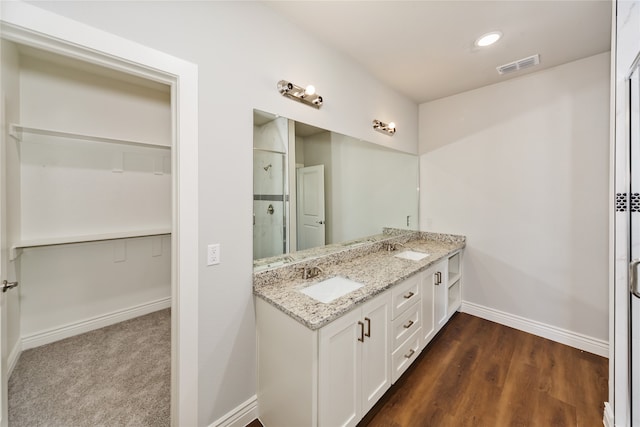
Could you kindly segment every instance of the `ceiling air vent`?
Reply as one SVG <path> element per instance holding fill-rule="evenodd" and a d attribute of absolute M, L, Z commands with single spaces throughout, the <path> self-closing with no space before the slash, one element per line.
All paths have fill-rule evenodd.
<path fill-rule="evenodd" d="M 538 54 L 525 58 L 506 64 L 497 67 L 497 71 L 501 75 L 517 71 L 537 65 L 540 63 L 539 54 Z"/>

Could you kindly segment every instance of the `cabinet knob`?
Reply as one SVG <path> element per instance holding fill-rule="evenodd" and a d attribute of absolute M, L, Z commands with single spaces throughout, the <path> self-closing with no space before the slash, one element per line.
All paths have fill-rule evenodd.
<path fill-rule="evenodd" d="M 404 357 L 408 359 L 412 357 L 414 355 L 415 351 L 414 349 L 411 349 L 409 353 L 404 355 Z"/>
<path fill-rule="evenodd" d="M 403 297 L 406 299 L 408 299 L 414 296 L 414 293 L 413 292 L 409 292 L 409 293 L 404 295 Z"/>
<path fill-rule="evenodd" d="M 404 328 L 407 329 L 411 327 L 414 323 L 413 320 L 410 320 L 408 323 L 403 325 Z"/>

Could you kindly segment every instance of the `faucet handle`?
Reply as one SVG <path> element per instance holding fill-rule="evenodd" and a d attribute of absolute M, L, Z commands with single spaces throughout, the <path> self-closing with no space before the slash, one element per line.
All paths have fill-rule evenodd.
<path fill-rule="evenodd" d="M 321 273 L 323 273 L 323 271 L 320 267 L 316 266 L 312 266 L 314 267 L 304 267 L 302 270 L 303 275 L 303 279 L 307 279 L 312 278 L 317 276 Z"/>

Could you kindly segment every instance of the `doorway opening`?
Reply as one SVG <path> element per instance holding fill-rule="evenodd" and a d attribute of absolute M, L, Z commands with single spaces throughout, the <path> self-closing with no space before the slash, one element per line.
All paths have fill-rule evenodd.
<path fill-rule="evenodd" d="M 197 111 L 197 66 L 180 59 L 51 13 L 21 2 L 2 3 L 0 19 L 2 40 L 30 47 L 108 69 L 115 70 L 170 87 L 171 97 L 171 154 L 170 158 L 171 180 L 171 281 L 171 425 L 196 425 L 198 417 L 198 236 Z M 0 425 L 7 424 L 7 346 L 3 344 L 0 377 L 2 385 Z M 1 228 L 0 235 L 2 258 L 0 274 L 5 280 L 11 273 L 7 267 L 9 255 L 6 226 Z M 0 294 L 0 319 L 3 342 L 7 337 L 7 298 Z M 7 146 L 9 126 L 4 126 L 2 136 L 2 146 Z M 5 212 L 0 212 L 3 225 L 6 218 Z M 0 193 L 0 199 L 5 199 L 4 188 Z"/>

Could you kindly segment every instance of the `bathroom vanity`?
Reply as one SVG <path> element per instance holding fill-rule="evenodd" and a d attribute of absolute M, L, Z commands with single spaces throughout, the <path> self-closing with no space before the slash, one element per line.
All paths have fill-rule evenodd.
<path fill-rule="evenodd" d="M 356 425 L 392 384 L 396 382 L 461 304 L 461 258 L 466 239 L 462 236 L 418 232 L 404 232 L 396 234 L 376 236 L 367 242 L 320 256 L 289 263 L 254 274 L 258 345 L 258 404 L 261 422 L 267 427 L 307 426 L 328 427 Z M 303 279 L 310 271 L 315 277 Z"/>

